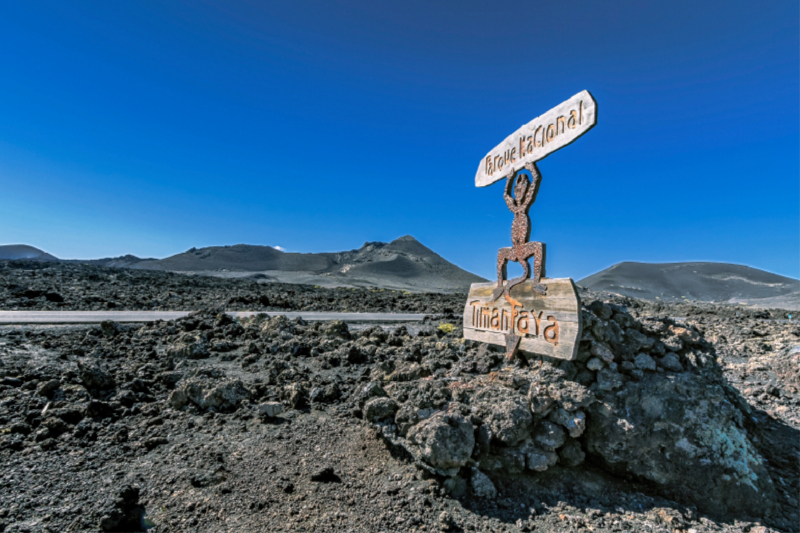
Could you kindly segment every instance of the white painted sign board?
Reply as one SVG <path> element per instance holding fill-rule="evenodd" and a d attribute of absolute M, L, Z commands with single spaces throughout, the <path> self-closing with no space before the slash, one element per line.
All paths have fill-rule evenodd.
<path fill-rule="evenodd" d="M 475 177 L 476 187 L 485 187 L 505 178 L 512 169 L 518 170 L 526 164 L 538 161 L 573 142 L 593 127 L 597 121 L 597 103 L 588 91 L 584 90 L 576 95 L 526 124 L 510 135 L 482 159 Z"/>

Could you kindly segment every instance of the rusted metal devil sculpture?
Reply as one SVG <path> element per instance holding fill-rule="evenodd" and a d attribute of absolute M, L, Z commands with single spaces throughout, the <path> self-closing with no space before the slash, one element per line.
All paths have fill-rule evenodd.
<path fill-rule="evenodd" d="M 497 264 L 497 273 L 498 277 L 497 288 L 493 291 L 492 299 L 496 300 L 504 293 L 508 296 L 510 289 L 532 277 L 528 260 L 534 256 L 533 278 L 535 291 L 542 295 L 546 294 L 546 287 L 540 284 L 540 280 L 545 274 L 545 264 L 546 244 L 539 242 L 530 242 L 531 224 L 529 214 L 530 207 L 535 202 L 541 180 L 541 176 L 535 163 L 531 163 L 524 166 L 531 174 L 532 184 L 521 170 L 513 171 L 508 175 L 504 194 L 504 198 L 509 209 L 514 215 L 512 226 L 512 247 L 501 248 L 498 253 Z M 508 282 L 504 288 L 503 284 L 507 276 L 507 265 L 509 261 L 519 262 L 524 269 L 523 275 Z M 512 185 L 514 185 L 514 197 L 510 196 Z"/>

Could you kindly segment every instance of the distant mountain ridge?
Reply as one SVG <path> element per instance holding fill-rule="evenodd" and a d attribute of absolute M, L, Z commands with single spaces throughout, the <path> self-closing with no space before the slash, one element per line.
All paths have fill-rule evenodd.
<path fill-rule="evenodd" d="M 769 307 L 800 308 L 800 280 L 786 277 L 743 265 L 705 262 L 655 263 L 622 262 L 581 280 L 576 283 L 592 290 L 612 292 L 632 297 L 652 300 L 659 299 L 668 301 L 693 300 L 716 302 L 741 303 Z"/>
<path fill-rule="evenodd" d="M 485 280 L 460 268 L 444 259 L 411 236 L 404 236 L 389 243 L 377 242 L 367 242 L 359 249 L 341 252 L 315 253 L 298 253 L 284 252 L 268 246 L 240 245 L 195 249 L 160 260 L 141 261 L 131 268 L 188 272 L 207 272 L 224 270 L 234 272 L 260 272 L 266 277 L 272 277 L 280 281 L 291 281 L 288 274 L 293 273 L 303 276 L 298 282 L 383 287 L 425 291 L 432 290 L 443 291 L 468 290 L 471 283 Z"/>
<path fill-rule="evenodd" d="M 403 236 L 389 243 L 379 242 L 367 242 L 359 249 L 341 252 L 315 253 L 289 253 L 268 246 L 250 245 L 216 246 L 190 250 L 162 259 L 142 259 L 132 255 L 90 260 L 60 259 L 28 245 L 14 245 L 0 246 L 0 260 L 22 259 L 60 262 L 112 267 L 170 271 L 230 277 L 248 277 L 259 280 L 331 286 L 373 287 L 428 292 L 467 292 L 471 283 L 487 281 L 462 269 L 444 259 L 411 236 Z"/>
<path fill-rule="evenodd" d="M 100 266 L 123 268 L 131 267 L 143 261 L 156 260 L 153 258 L 144 259 L 127 253 L 126 255 L 117 257 L 86 260 L 75 259 L 69 260 L 61 260 L 64 262 L 86 264 Z"/>
<path fill-rule="evenodd" d="M 343 252 L 299 253 L 284 252 L 269 246 L 248 245 L 218 246 L 192 249 L 163 259 L 142 259 L 132 255 L 90 260 L 63 260 L 30 245 L 0 245 L 0 260 L 14 260 L 18 259 L 86 264 L 111 267 L 171 271 L 228 277 L 328 286 L 372 287 L 429 292 L 466 292 L 472 283 L 487 281 L 449 262 L 409 235 L 390 242 L 367 242 L 358 249 Z M 683 301 L 692 300 L 723 303 L 740 303 L 762 307 L 800 309 L 800 281 L 743 265 L 703 262 L 657 263 L 622 262 L 578 281 L 579 285 L 595 291 L 605 291 L 648 300 Z"/>
<path fill-rule="evenodd" d="M 0 260 L 18 260 L 22 259 L 40 261 L 58 261 L 58 258 L 32 246 L 21 244 L 15 244 L 11 245 L 0 245 Z"/>
<path fill-rule="evenodd" d="M 32 246 L 26 245 L 0 245 L 0 260 L 23 260 L 46 261 L 87 264 L 99 266 L 118 267 L 122 268 L 131 266 L 140 262 L 149 260 L 151 259 L 143 259 L 133 255 L 128 254 L 120 257 L 96 259 L 61 259 Z"/>

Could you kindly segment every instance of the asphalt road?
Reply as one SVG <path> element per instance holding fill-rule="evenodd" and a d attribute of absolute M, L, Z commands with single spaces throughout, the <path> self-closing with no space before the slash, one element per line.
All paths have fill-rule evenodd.
<path fill-rule="evenodd" d="M 122 323 L 141 323 L 162 320 L 172 320 L 188 316 L 191 311 L 0 311 L 0 325 L 23 324 L 83 324 L 100 323 L 107 320 Z M 308 321 L 324 321 L 367 322 L 387 323 L 396 322 L 416 322 L 421 321 L 428 315 L 422 314 L 400 313 L 347 313 L 325 312 L 266 312 L 270 316 L 283 315 L 291 319 L 299 317 Z M 245 317 L 255 315 L 259 312 L 245 312 L 227 312 L 234 317 Z"/>

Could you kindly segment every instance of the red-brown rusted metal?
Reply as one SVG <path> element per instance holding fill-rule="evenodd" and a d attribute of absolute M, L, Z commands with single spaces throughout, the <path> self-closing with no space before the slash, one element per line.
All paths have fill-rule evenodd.
<path fill-rule="evenodd" d="M 510 295 L 510 290 L 515 286 L 531 278 L 531 270 L 528 262 L 531 257 L 534 261 L 533 270 L 534 290 L 543 296 L 546 292 L 546 287 L 540 284 L 540 280 L 545 274 L 545 266 L 546 244 L 539 242 L 530 242 L 531 225 L 529 211 L 536 198 L 541 180 L 541 175 L 535 163 L 524 166 L 531 174 L 532 183 L 521 169 L 510 173 L 507 177 L 504 198 L 509 209 L 514 215 L 512 226 L 512 246 L 499 249 L 497 261 L 497 273 L 498 277 L 497 288 L 493 291 L 492 299 L 497 300 L 503 293 L 512 307 L 512 313 L 515 308 L 514 304 L 518 304 Z M 509 362 L 515 358 L 522 338 L 514 330 L 514 321 L 512 316 L 512 325 L 506 337 L 506 356 Z M 524 275 L 511 280 L 504 286 L 507 276 L 507 265 L 509 261 L 519 262 L 524 269 Z M 514 189 L 514 196 L 511 195 L 512 184 Z"/>
<path fill-rule="evenodd" d="M 504 292 L 507 296 L 511 288 L 531 278 L 531 271 L 528 259 L 534 258 L 533 274 L 534 290 L 542 295 L 546 294 L 546 287 L 540 284 L 540 280 L 545 274 L 545 267 L 546 245 L 540 242 L 530 242 L 531 224 L 529 214 L 530 207 L 535 201 L 541 180 L 541 175 L 535 163 L 524 166 L 531 173 L 532 183 L 528 180 L 528 176 L 519 170 L 513 171 L 508 175 L 504 194 L 504 198 L 509 209 L 514 215 L 512 226 L 512 247 L 502 248 L 498 252 L 497 264 L 498 284 L 492 295 L 493 300 L 497 300 Z M 509 261 L 519 262 L 524 269 L 524 275 L 511 280 L 504 287 L 503 283 L 507 277 L 507 265 Z M 512 183 L 514 187 L 514 196 L 511 195 Z"/>
<path fill-rule="evenodd" d="M 509 362 L 513 361 L 518 349 L 521 340 L 521 336 L 511 333 L 505 334 L 506 346 L 506 357 Z"/>

